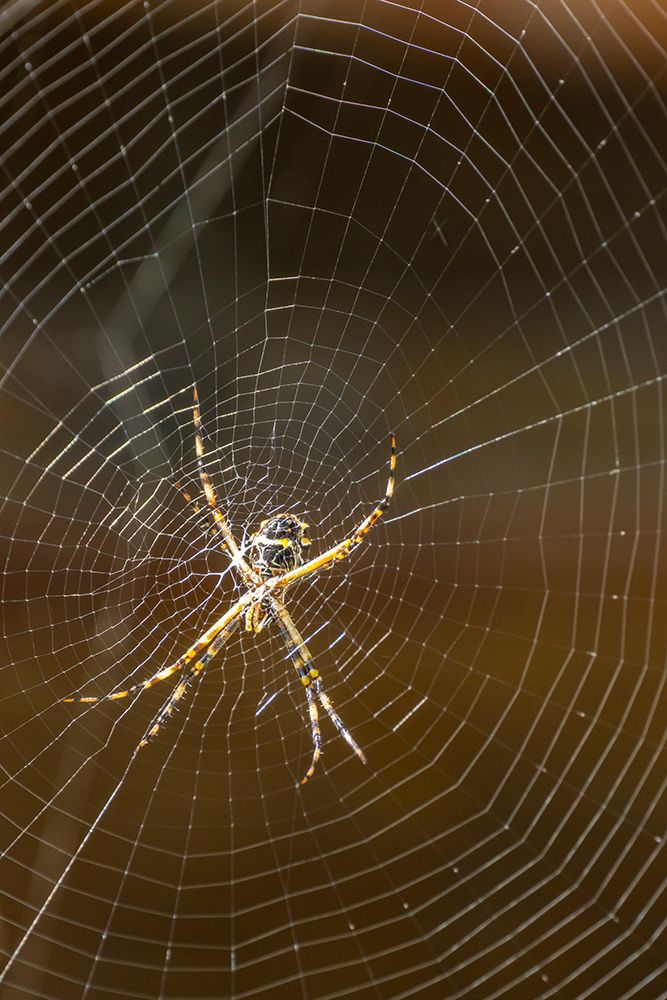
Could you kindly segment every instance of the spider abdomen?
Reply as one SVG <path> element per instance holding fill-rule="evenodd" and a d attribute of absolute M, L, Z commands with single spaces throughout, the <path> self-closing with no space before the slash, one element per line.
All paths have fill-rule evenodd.
<path fill-rule="evenodd" d="M 306 533 L 308 525 L 295 516 L 288 514 L 280 514 L 265 520 L 261 523 L 258 531 L 252 536 L 251 547 L 251 560 L 253 568 L 266 578 L 286 572 L 302 565 L 304 560 L 303 549 L 312 543 Z"/>

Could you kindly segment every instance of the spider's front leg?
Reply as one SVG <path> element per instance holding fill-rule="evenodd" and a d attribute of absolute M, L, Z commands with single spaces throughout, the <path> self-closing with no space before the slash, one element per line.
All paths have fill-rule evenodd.
<path fill-rule="evenodd" d="M 321 554 L 307 561 L 300 560 L 280 574 L 267 581 L 267 585 L 274 594 L 279 590 L 283 591 L 294 583 L 299 581 L 348 557 L 363 540 L 389 507 L 395 489 L 396 449 L 396 440 L 392 432 L 388 480 L 384 496 L 372 511 L 357 526 L 346 538 Z"/>
<path fill-rule="evenodd" d="M 193 385 L 193 419 L 195 430 L 195 447 L 198 470 L 203 491 L 208 505 L 214 531 L 221 537 L 223 547 L 228 553 L 233 563 L 237 568 L 244 581 L 247 585 L 258 586 L 262 585 L 262 577 L 246 560 L 225 518 L 219 509 L 217 497 L 204 461 L 205 451 L 203 442 L 200 410 L 197 389 Z"/>

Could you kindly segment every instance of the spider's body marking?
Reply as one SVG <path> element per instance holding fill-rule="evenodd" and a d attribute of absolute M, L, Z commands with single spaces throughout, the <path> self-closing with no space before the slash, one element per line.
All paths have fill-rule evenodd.
<path fill-rule="evenodd" d="M 252 568 L 264 581 L 281 576 L 285 572 L 303 564 L 303 549 L 312 543 L 306 532 L 307 524 L 288 512 L 262 521 L 257 532 L 251 535 L 250 554 Z M 260 632 L 264 627 L 267 616 L 271 609 L 271 598 L 265 600 L 249 608 L 246 614 L 246 632 Z"/>
<path fill-rule="evenodd" d="M 262 521 L 258 531 L 251 536 L 252 566 L 265 580 L 302 565 L 304 560 L 303 549 L 312 543 L 306 532 L 307 524 L 291 514 L 281 514 Z"/>
<path fill-rule="evenodd" d="M 322 739 L 319 719 L 318 700 L 338 731 L 362 762 L 366 763 L 365 755 L 345 726 L 324 689 L 321 675 L 313 663 L 313 657 L 285 606 L 282 595 L 289 586 L 347 557 L 359 544 L 388 507 L 395 488 L 396 444 L 392 433 L 389 478 L 384 496 L 371 513 L 342 541 L 318 556 L 305 562 L 303 550 L 312 543 L 306 532 L 307 524 L 291 514 L 276 515 L 263 521 L 251 540 L 252 563 L 246 560 L 217 504 L 217 497 L 204 462 L 204 449 L 197 389 L 193 386 L 193 417 L 198 472 L 212 521 L 211 530 L 221 538 L 220 545 L 227 553 L 248 588 L 243 596 L 203 633 L 180 658 L 147 679 L 124 690 L 100 697 L 90 696 L 65 698 L 64 702 L 96 703 L 102 700 L 119 700 L 143 691 L 181 671 L 183 675 L 136 748 L 136 753 L 151 741 L 174 711 L 194 678 L 200 675 L 210 661 L 223 647 L 243 616 L 247 632 L 260 632 L 267 620 L 275 623 L 306 695 L 313 748 L 311 765 L 301 780 L 302 785 L 312 777 L 322 752 Z M 199 505 L 178 482 L 177 487 L 198 516 L 201 512 Z"/>

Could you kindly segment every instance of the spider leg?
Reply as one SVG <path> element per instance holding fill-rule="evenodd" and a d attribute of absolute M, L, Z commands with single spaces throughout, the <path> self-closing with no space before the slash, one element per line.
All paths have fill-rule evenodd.
<path fill-rule="evenodd" d="M 321 677 L 319 677 L 313 682 L 312 687 L 320 702 L 338 731 L 361 761 L 365 764 L 367 763 L 367 758 L 362 750 L 353 738 L 340 717 L 333 707 L 330 699 L 324 690 Z"/>
<path fill-rule="evenodd" d="M 205 451 L 203 441 L 199 403 L 196 385 L 193 389 L 193 420 L 195 428 L 195 441 L 198 470 L 202 486 L 210 511 L 214 526 L 221 537 L 224 547 L 237 567 L 244 581 L 248 584 L 258 585 L 262 583 L 262 578 L 249 564 L 241 552 L 230 528 L 219 509 L 216 494 L 204 462 Z"/>
<path fill-rule="evenodd" d="M 202 510 L 196 498 L 193 498 L 190 494 L 182 485 L 178 480 L 174 484 L 175 488 L 181 493 L 186 503 L 201 520 L 203 529 L 205 534 L 218 535 L 218 530 L 215 524 L 210 523 L 207 516 Z M 220 545 L 221 549 L 225 550 L 226 546 L 223 540 Z"/>
<path fill-rule="evenodd" d="M 211 646 L 218 635 L 224 631 L 228 626 L 235 622 L 250 602 L 252 592 L 248 592 L 220 618 L 177 660 L 171 665 L 158 671 L 148 679 L 123 690 L 100 696 L 76 696 L 63 699 L 65 703 L 81 703 L 90 704 L 102 701 L 110 701 L 123 699 L 151 687 L 156 684 L 167 679 L 185 668 L 201 650 Z"/>
<path fill-rule="evenodd" d="M 187 505 L 191 506 L 196 515 L 203 516 L 201 509 L 197 500 L 192 498 L 192 497 L 179 481 L 175 481 L 174 484 L 175 488 L 181 493 L 185 500 Z"/>
<path fill-rule="evenodd" d="M 146 680 L 133 685 L 126 689 L 106 695 L 98 696 L 87 696 L 71 697 L 63 699 L 64 703 L 93 703 L 123 699 L 153 686 L 161 681 L 165 680 L 185 667 L 188 661 L 186 653 L 172 665 L 159 671 Z"/>
<path fill-rule="evenodd" d="M 318 700 L 340 734 L 363 763 L 367 763 L 367 759 L 335 710 L 324 688 L 320 674 L 313 664 L 313 658 L 284 604 L 274 597 L 271 601 L 271 612 L 276 622 L 292 662 L 305 689 L 310 717 L 313 754 L 311 766 L 299 783 L 304 784 L 313 776 L 322 751 L 322 743 L 317 702 Z"/>
<path fill-rule="evenodd" d="M 311 765 L 299 783 L 304 784 L 313 776 L 322 751 L 322 741 L 319 720 L 319 715 L 316 698 L 313 692 L 313 685 L 305 687 L 311 725 L 311 736 L 313 744 L 313 755 Z"/>
<path fill-rule="evenodd" d="M 283 588 L 347 557 L 354 548 L 356 548 L 389 506 L 395 486 L 396 450 L 395 436 L 391 433 L 391 450 L 389 468 L 389 476 L 384 497 L 377 505 L 346 538 L 328 550 L 303 564 L 278 576 L 267 582 L 267 586 L 271 591 L 275 588 Z"/>
<path fill-rule="evenodd" d="M 239 616 L 237 615 L 220 630 L 208 647 L 203 655 L 190 665 L 168 699 L 156 715 L 141 741 L 136 748 L 135 754 L 156 737 L 160 729 L 173 713 L 178 703 L 184 696 L 190 684 L 205 668 L 208 663 L 223 647 L 238 624 Z"/>

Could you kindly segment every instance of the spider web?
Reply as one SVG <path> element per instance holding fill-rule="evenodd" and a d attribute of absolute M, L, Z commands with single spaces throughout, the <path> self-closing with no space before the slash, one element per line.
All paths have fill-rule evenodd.
<path fill-rule="evenodd" d="M 665 667 L 664 453 L 665 289 L 664 194 L 664 15 L 652 0 L 565 3 L 355 0 L 81 3 L 16 0 L 1 11 L 2 228 L 0 577 L 2 603 L 0 759 L 2 770 L 2 997 L 424 998 L 656 998 L 664 995 Z M 369 758 L 366 768 L 323 718 L 324 755 L 314 781 L 297 788 L 311 753 L 306 701 L 277 635 L 236 633 L 147 750 L 132 752 L 176 679 L 118 703 L 62 704 L 74 691 L 99 696 L 138 682 L 175 660 L 243 591 L 228 560 L 174 484 L 198 493 L 191 405 L 195 382 L 201 401 L 209 471 L 239 543 L 269 514 L 291 510 L 309 521 L 316 553 L 342 538 L 383 495 L 390 429 L 398 440 L 397 489 L 391 509 L 350 559 L 290 590 L 287 603 L 344 721 Z"/>

